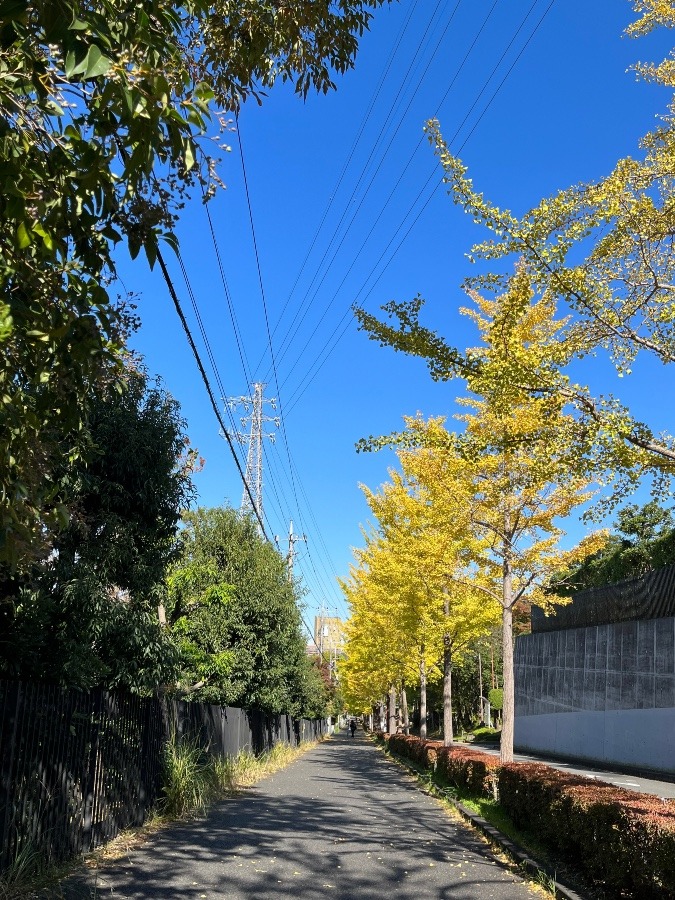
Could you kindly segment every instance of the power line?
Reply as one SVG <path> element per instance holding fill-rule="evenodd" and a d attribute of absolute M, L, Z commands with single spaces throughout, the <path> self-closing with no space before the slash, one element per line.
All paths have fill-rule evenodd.
<path fill-rule="evenodd" d="M 330 251 L 332 244 L 347 213 L 348 207 L 346 207 L 316 272 L 315 278 L 309 288 L 304 303 L 310 304 L 316 297 L 340 251 L 361 209 L 363 202 L 371 189 L 394 140 L 395 131 L 366 187 L 359 204 L 354 211 L 312 296 L 309 295 L 320 268 Z M 398 193 L 403 177 L 409 169 L 424 139 L 420 137 L 402 169 L 379 213 L 371 224 L 368 234 L 362 242 L 360 249 L 352 261 L 332 299 L 325 308 L 305 346 L 311 341 L 322 322 L 326 314 L 337 298 L 337 294 L 363 253 L 391 201 Z M 494 0 L 455 72 L 440 102 L 435 109 L 434 116 L 438 113 L 465 66 L 479 39 L 483 33 L 496 8 L 499 0 Z M 397 124 L 399 128 L 412 102 L 413 94 Z M 299 330 L 301 322 L 292 334 L 281 358 L 285 355 L 292 340 Z M 431 58 L 415 88 L 415 92 L 419 89 L 421 82 L 431 63 Z M 290 370 L 291 374 L 304 351 L 301 350 Z M 459 6 L 458 2 L 446 26 L 447 30 Z M 434 50 L 434 55 L 440 46 L 440 39 Z M 356 192 L 356 187 L 351 197 L 353 198 Z M 365 170 L 359 176 L 359 182 Z"/>
<path fill-rule="evenodd" d="M 253 243 L 265 320 L 268 343 L 277 393 L 277 398 L 281 430 L 289 466 L 290 482 L 299 516 L 302 523 L 302 515 L 297 492 L 295 475 L 285 423 L 284 413 L 279 386 L 276 364 L 269 324 L 266 299 L 256 235 L 251 200 L 248 185 L 243 145 L 240 128 L 238 134 L 243 177 Z"/>
<path fill-rule="evenodd" d="M 294 325 L 305 307 L 309 306 L 316 297 L 365 200 L 369 193 L 404 119 L 443 40 L 458 10 L 461 0 L 457 0 L 454 8 L 417 83 L 410 89 L 410 98 L 404 110 L 398 117 L 389 142 L 384 150 L 379 156 L 379 161 L 369 181 L 349 222 L 345 228 L 342 237 L 312 294 L 316 280 L 347 215 L 352 202 L 356 200 L 356 196 L 386 131 L 386 126 L 396 110 L 403 90 L 414 67 L 417 56 L 435 17 L 435 12 L 429 21 L 418 46 L 386 115 L 384 125 L 366 157 L 366 162 L 358 175 L 352 192 L 335 227 L 302 301 L 281 342 L 279 362 L 283 360 L 302 322 L 293 330 Z M 422 141 L 420 140 L 398 179 L 397 186 L 407 169 Z M 494 0 L 493 5 L 475 39 L 474 44 L 491 15 L 498 1 Z M 456 73 L 453 83 L 466 61 L 466 56 Z M 377 221 L 382 217 L 383 209 Z"/>
<path fill-rule="evenodd" d="M 342 317 L 315 357 L 306 374 L 289 398 L 288 414 L 290 413 L 332 353 L 350 325 L 353 315 L 350 307 Z M 473 134 L 550 11 L 556 0 L 550 0 L 550 2 L 497 87 L 484 107 L 475 123 L 456 152 L 460 153 Z M 368 297 L 398 252 L 424 211 L 435 195 L 437 186 L 435 185 L 419 211 L 361 301 L 354 304 L 357 308 L 363 306 Z M 406 213 L 399 226 L 365 279 L 358 293 L 357 298 L 363 293 L 367 284 L 405 224 L 418 202 L 436 175 L 434 169 Z M 336 290 L 330 305 L 335 301 L 337 294 L 346 280 L 346 275 Z M 523 24 L 532 12 L 533 4 L 515 35 L 522 31 Z M 496 69 L 494 69 L 480 92 L 480 98 Z M 346 320 L 346 324 L 330 347 L 331 342 Z M 453 141 L 457 136 L 459 129 L 453 135 Z M 325 351 L 325 357 L 321 358 Z"/>
<path fill-rule="evenodd" d="M 274 337 L 306 266 L 336 196 L 341 186 L 356 149 L 365 129 L 400 45 L 419 1 L 415 0 L 400 31 L 393 50 L 389 55 L 387 63 L 381 75 L 366 111 L 361 121 L 360 127 L 351 147 L 325 208 L 321 219 L 315 231 L 294 283 L 278 317 L 272 333 Z M 262 364 L 262 358 L 258 365 Z"/>
<path fill-rule="evenodd" d="M 208 204 L 204 204 L 210 232 L 219 270 L 221 281 L 224 291 L 242 368 L 247 385 L 253 381 L 244 348 L 231 294 L 225 273 Z"/>
<path fill-rule="evenodd" d="M 248 493 L 253 507 L 253 498 L 249 489 L 232 441 L 223 421 L 208 378 L 191 332 L 186 320 L 178 297 L 160 249 L 157 247 L 157 258 L 174 305 L 194 356 L 214 413 L 222 430 L 242 481 Z M 254 508 L 262 533 L 267 538 L 264 523 Z"/>

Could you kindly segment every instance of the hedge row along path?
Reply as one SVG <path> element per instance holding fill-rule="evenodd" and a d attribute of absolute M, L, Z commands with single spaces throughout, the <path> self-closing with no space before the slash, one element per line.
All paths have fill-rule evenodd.
<path fill-rule="evenodd" d="M 268 777 L 244 795 L 218 804 L 205 819 L 175 825 L 151 837 L 143 846 L 97 873 L 97 896 L 133 900 L 216 900 L 267 900 L 271 898 L 365 900 L 523 900 L 542 896 L 505 867 L 481 838 L 420 790 L 415 781 L 376 749 L 359 731 L 354 739 L 343 733 L 314 748 L 282 771 Z M 91 895 L 73 882 L 64 892 L 67 899 Z"/>

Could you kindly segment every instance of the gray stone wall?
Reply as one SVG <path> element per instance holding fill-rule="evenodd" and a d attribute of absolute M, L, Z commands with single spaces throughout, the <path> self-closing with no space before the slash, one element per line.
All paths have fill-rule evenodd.
<path fill-rule="evenodd" d="M 675 617 L 539 633 L 518 637 L 515 650 L 516 720 L 515 739 L 517 747 L 604 762 L 623 763 L 670 771 L 675 770 Z"/>

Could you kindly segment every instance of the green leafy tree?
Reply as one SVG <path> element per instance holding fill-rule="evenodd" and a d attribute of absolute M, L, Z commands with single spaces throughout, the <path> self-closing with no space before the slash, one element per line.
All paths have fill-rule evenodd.
<path fill-rule="evenodd" d="M 143 248 L 152 266 L 162 239 L 175 244 L 172 228 L 188 192 L 198 183 L 207 196 L 216 182 L 215 163 L 202 139 L 217 135 L 224 123 L 209 108 L 234 112 L 247 96 L 258 98 L 279 78 L 292 81 L 301 97 L 312 87 L 324 92 L 334 87 L 333 76 L 353 66 L 358 40 L 380 0 L 349 0 L 337 3 L 278 3 L 187 0 L 155 0 L 151 6 L 129 0 L 95 0 L 87 5 L 73 0 L 6 0 L 0 4 L 0 380 L 0 564 L 14 572 L 49 554 L 49 535 L 67 520 L 68 504 L 59 476 L 61 458 L 80 456 L 87 447 L 86 418 L 96 385 L 119 374 L 125 323 L 108 292 L 115 273 L 114 246 L 123 241 L 134 258 Z"/>
<path fill-rule="evenodd" d="M 297 586 L 290 582 L 284 561 L 272 546 L 259 536 L 255 523 L 229 508 L 200 509 L 186 514 L 180 538 L 179 555 L 169 574 L 166 607 L 167 626 L 180 652 L 181 668 L 177 689 L 183 695 L 208 702 L 294 714 L 322 707 L 323 683 L 316 678 L 302 638 Z"/>
<path fill-rule="evenodd" d="M 661 507 L 655 499 L 640 507 L 631 503 L 619 511 L 615 525 L 615 531 L 610 534 L 605 546 L 578 566 L 556 577 L 552 584 L 558 592 L 568 594 L 595 587 L 600 587 L 629 578 L 638 577 L 663 566 L 675 563 L 675 523 L 672 510 Z"/>
<path fill-rule="evenodd" d="M 70 483 L 71 513 L 69 524 L 53 541 L 50 559 L 34 566 L 29 578 L 5 580 L 0 612 L 4 615 L 0 656 L 3 673 L 86 688 L 95 685 L 150 690 L 174 675 L 176 657 L 169 640 L 160 628 L 157 610 L 167 566 L 172 558 L 177 525 L 182 510 L 192 498 L 191 472 L 194 464 L 177 403 L 160 386 L 154 385 L 136 364 L 126 370 L 122 391 L 110 387 L 91 406 L 87 422 L 92 444 L 87 464 L 80 458 L 63 461 L 63 478 Z"/>

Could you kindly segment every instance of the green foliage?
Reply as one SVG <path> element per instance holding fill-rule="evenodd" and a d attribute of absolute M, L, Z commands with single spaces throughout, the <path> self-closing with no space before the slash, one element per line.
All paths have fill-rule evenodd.
<path fill-rule="evenodd" d="M 200 62 L 206 78 L 210 78 L 219 103 L 227 109 L 235 108 L 250 95 L 260 103 L 266 89 L 278 79 L 292 82 L 297 94 L 305 98 L 311 88 L 323 94 L 335 88 L 332 72 L 342 74 L 353 66 L 359 38 L 368 27 L 373 10 L 386 0 L 330 0 L 321 4 L 294 2 L 282 4 L 265 4 L 257 0 L 219 0 L 208 10 L 203 22 L 204 59 Z"/>
<path fill-rule="evenodd" d="M 473 735 L 473 740 L 480 742 L 499 743 L 501 736 L 501 731 L 497 729 L 486 727 L 478 727 L 471 730 L 471 735 Z"/>
<path fill-rule="evenodd" d="M 180 692 L 202 701 L 297 715 L 309 710 L 318 717 L 326 709 L 323 683 L 306 656 L 295 584 L 290 584 L 284 561 L 274 548 L 259 536 L 254 522 L 229 508 L 202 509 L 186 514 L 180 539 L 179 558 L 170 571 L 168 582 L 167 615 L 170 632 L 181 653 Z"/>
<path fill-rule="evenodd" d="M 219 786 L 212 760 L 196 740 L 175 737 L 165 745 L 162 784 L 162 793 L 159 805 L 160 811 L 171 818 L 181 818 L 188 814 L 203 813 L 218 795 Z"/>
<path fill-rule="evenodd" d="M 600 587 L 630 578 L 639 577 L 652 570 L 675 563 L 675 522 L 672 510 L 662 508 L 655 499 L 641 507 L 631 503 L 619 511 L 615 525 L 615 532 L 610 535 L 605 547 L 585 560 L 579 566 L 558 575 L 552 582 L 557 593 L 569 594 L 595 587 Z"/>
<path fill-rule="evenodd" d="M 158 596 L 172 553 L 180 510 L 192 497 L 191 471 L 193 462 L 176 402 L 159 387 L 152 385 L 143 371 L 137 368 L 127 371 L 122 391 L 108 390 L 92 404 L 87 423 L 92 443 L 88 459 L 63 460 L 63 476 L 70 484 L 70 523 L 53 541 L 51 558 L 33 568 L 29 577 L 3 581 L 0 608 L 4 626 L 0 648 L 0 664 L 5 675 L 55 682 L 84 689 L 97 685 L 147 691 L 173 677 L 177 657 L 168 636 L 160 628 L 157 613 Z"/>
<path fill-rule="evenodd" d="M 492 708 L 500 711 L 503 707 L 503 689 L 497 688 L 491 688 L 488 693 L 488 700 Z"/>
<path fill-rule="evenodd" d="M 66 522 L 67 510 L 59 477 L 61 459 L 79 457 L 87 444 L 86 420 L 94 388 L 120 375 L 120 353 L 128 323 L 108 292 L 115 275 L 114 246 L 123 241 L 134 258 L 143 250 L 152 266 L 162 239 L 175 247 L 174 223 L 188 193 L 198 183 L 208 196 L 217 180 L 208 131 L 222 132 L 224 121 L 212 122 L 210 103 L 231 111 L 250 94 L 257 97 L 278 78 L 292 81 L 303 97 L 312 86 L 324 92 L 333 86 L 331 71 L 343 72 L 353 64 L 358 40 L 380 0 L 353 0 L 332 4 L 267 4 L 257 0 L 206 4 L 200 0 L 155 0 L 150 7 L 135 0 L 95 0 L 87 5 L 71 0 L 9 0 L 0 5 L 0 375 L 0 565 L 22 572 L 49 553 L 49 536 Z"/>

